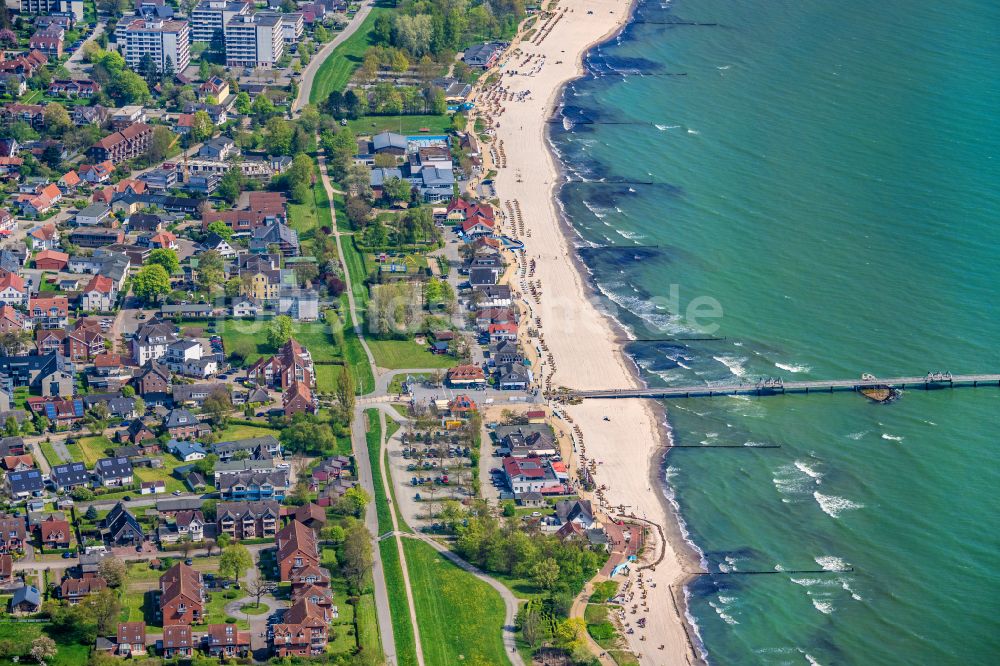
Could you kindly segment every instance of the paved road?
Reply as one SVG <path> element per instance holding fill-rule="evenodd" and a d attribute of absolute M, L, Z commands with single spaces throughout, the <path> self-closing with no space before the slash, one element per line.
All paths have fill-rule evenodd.
<path fill-rule="evenodd" d="M 392 500 L 391 483 L 388 477 L 388 465 L 380 464 L 381 476 L 380 483 L 382 484 L 390 509 L 390 513 L 393 531 L 395 535 L 395 543 L 402 570 L 403 580 L 407 596 L 408 608 L 415 640 L 415 648 L 417 660 L 420 666 L 424 666 L 424 658 L 420 636 L 419 625 L 414 602 L 405 553 L 399 534 L 399 528 L 396 511 L 392 509 Z M 387 447 L 385 434 L 387 430 L 385 413 L 379 409 L 380 436 L 379 460 L 385 460 Z"/>
<path fill-rule="evenodd" d="M 384 656 L 387 664 L 395 665 L 397 661 L 390 607 L 384 571 L 377 542 L 373 540 L 373 583 L 377 617 Z M 364 425 L 363 404 L 355 407 L 351 428 L 352 444 L 359 479 L 363 487 L 371 491 L 375 486 L 367 448 Z M 349 271 L 343 259 L 344 255 L 337 223 L 335 208 L 330 207 L 333 225 L 333 234 L 336 241 L 344 274 L 352 324 L 363 346 L 371 366 L 375 367 L 374 358 L 363 336 L 363 331 L 358 318 Z M 370 502 L 365 513 L 365 523 L 374 540 L 378 535 L 378 521 L 374 503 Z M 321 178 L 328 198 L 333 201 L 333 189 L 327 172 L 325 155 L 321 153 L 318 158 Z"/>
<path fill-rule="evenodd" d="M 75 51 L 65 63 L 66 68 L 71 72 L 82 72 L 86 65 L 83 61 L 84 46 L 88 43 L 93 41 L 99 37 L 104 31 L 106 27 L 106 22 L 99 20 L 94 30 L 83 42 L 80 48 Z"/>
<path fill-rule="evenodd" d="M 356 32 L 370 12 L 374 2 L 369 1 L 362 4 L 358 11 L 342 32 L 338 33 L 333 39 L 322 47 L 312 58 L 304 70 L 301 78 L 297 96 L 290 107 L 293 115 L 308 103 L 315 76 L 323 62 L 329 57 L 335 48 Z"/>

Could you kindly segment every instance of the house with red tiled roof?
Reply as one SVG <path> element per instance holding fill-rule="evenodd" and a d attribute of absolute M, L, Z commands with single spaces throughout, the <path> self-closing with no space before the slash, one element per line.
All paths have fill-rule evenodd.
<path fill-rule="evenodd" d="M 57 185 L 53 183 L 37 187 L 34 193 L 28 192 L 17 195 L 17 202 L 21 209 L 23 214 L 28 215 L 43 215 L 49 211 L 53 206 L 61 200 L 63 196 L 61 191 Z"/>
<path fill-rule="evenodd" d="M 10 305 L 4 304 L 0 306 L 0 332 L 23 331 L 30 331 L 32 327 L 30 319 L 26 317 L 19 311 Z"/>
<path fill-rule="evenodd" d="M 145 622 L 140 621 L 119 623 L 117 632 L 116 651 L 119 656 L 141 655 L 146 653 L 146 627 Z"/>
<path fill-rule="evenodd" d="M 177 249 L 176 237 L 172 232 L 162 231 L 152 236 L 149 240 L 150 246 L 156 249 Z"/>
<path fill-rule="evenodd" d="M 72 532 L 69 522 L 63 519 L 59 519 L 51 515 L 39 523 L 38 527 L 40 535 L 41 544 L 46 548 L 53 549 L 62 549 L 69 548 L 71 540 Z"/>
<path fill-rule="evenodd" d="M 81 179 L 76 170 L 70 170 L 59 179 L 58 184 L 65 190 L 71 190 L 77 187 L 81 183 Z"/>
<path fill-rule="evenodd" d="M 89 575 L 82 578 L 68 578 L 63 580 L 59 588 L 59 596 L 67 603 L 71 605 L 75 605 L 91 594 L 95 593 L 107 588 L 107 583 L 105 579 L 99 576 Z"/>
<path fill-rule="evenodd" d="M 117 295 L 117 290 L 114 281 L 107 277 L 100 275 L 94 275 L 81 294 L 81 308 L 87 311 L 98 312 L 108 312 L 113 309 Z"/>
<path fill-rule="evenodd" d="M 317 412 L 317 407 L 314 401 L 309 387 L 303 382 L 296 381 L 288 390 L 284 392 L 282 399 L 282 405 L 285 416 L 291 416 L 298 413 L 306 413 L 313 414 Z"/>
<path fill-rule="evenodd" d="M 31 77 L 36 70 L 48 63 L 48 57 L 43 53 L 37 50 L 33 50 L 26 54 L 21 54 L 11 58 L 6 58 L 0 59 L 0 72 L 9 73 L 22 74 L 26 77 Z"/>
<path fill-rule="evenodd" d="M 164 625 L 189 624 L 200 621 L 204 613 L 205 595 L 201 572 L 183 563 L 178 563 L 162 575 L 159 582 L 160 593 L 159 608 Z"/>
<path fill-rule="evenodd" d="M 14 156 L 8 157 L 2 156 L 4 157 L 0 157 L 0 178 L 8 178 L 11 176 L 19 176 L 23 165 L 23 158 Z"/>
<path fill-rule="evenodd" d="M 447 382 L 453 386 L 460 386 L 481 385 L 486 383 L 485 374 L 481 368 L 475 365 L 458 365 L 450 369 L 447 374 Z"/>
<path fill-rule="evenodd" d="M 153 128 L 146 123 L 136 122 L 121 130 L 104 137 L 89 148 L 91 157 L 96 162 L 102 162 L 108 159 L 114 164 L 142 155 L 149 149 L 152 140 Z"/>
<path fill-rule="evenodd" d="M 188 134 L 192 129 L 194 122 L 194 114 L 188 113 L 181 113 L 178 117 L 175 127 L 175 131 L 179 134 L 184 135 Z"/>
<path fill-rule="evenodd" d="M 96 164 L 86 164 L 80 167 L 79 172 L 80 177 L 85 181 L 92 184 L 98 184 L 103 183 L 110 179 L 115 167 L 111 160 L 106 160 Z"/>
<path fill-rule="evenodd" d="M 61 58 L 63 54 L 63 43 L 64 31 L 61 29 L 55 29 L 48 27 L 35 32 L 31 37 L 29 41 L 29 47 L 45 54 L 49 57 L 57 59 Z"/>
<path fill-rule="evenodd" d="M 46 223 L 36 227 L 29 232 L 28 237 L 33 249 L 37 251 L 48 249 L 55 249 L 59 244 L 59 233 L 54 223 Z"/>
<path fill-rule="evenodd" d="M 43 329 L 64 328 L 68 325 L 68 298 L 64 296 L 53 296 L 49 297 L 35 297 L 29 299 L 28 312 L 33 324 Z"/>
<path fill-rule="evenodd" d="M 28 453 L 23 455 L 7 455 L 2 458 L 3 468 L 8 471 L 24 471 L 35 467 L 35 463 L 33 457 Z"/>
<path fill-rule="evenodd" d="M 251 641 L 249 632 L 239 631 L 235 624 L 213 624 L 205 627 L 206 632 L 203 638 L 203 648 L 213 657 L 223 656 L 228 657 L 243 657 L 249 653 Z"/>
<path fill-rule="evenodd" d="M 115 184 L 94 192 L 92 196 L 92 202 L 99 203 L 111 204 L 116 195 L 132 193 L 137 194 L 142 194 L 146 193 L 147 186 L 144 181 L 126 178 Z"/>
<path fill-rule="evenodd" d="M 293 576 L 306 567 L 319 565 L 319 554 L 316 536 L 312 530 L 302 523 L 296 520 L 291 520 L 275 537 L 277 548 L 277 560 L 281 581 L 291 581 Z"/>
<path fill-rule="evenodd" d="M 277 354 L 269 358 L 262 358 L 253 364 L 247 372 L 248 379 L 264 386 L 286 389 L 291 387 L 295 382 L 300 382 L 309 387 L 315 386 L 315 379 L 314 366 L 310 352 L 294 339 L 290 339 L 287 343 L 280 348 Z"/>
<path fill-rule="evenodd" d="M 190 657 L 192 653 L 193 643 L 191 626 L 184 624 L 165 624 L 161 643 L 162 647 L 162 656 L 167 659 L 180 656 Z"/>
<path fill-rule="evenodd" d="M 274 625 L 272 644 L 277 657 L 321 655 L 326 649 L 330 619 L 330 610 L 302 598 L 286 611 L 281 623 Z"/>
<path fill-rule="evenodd" d="M 27 306 L 28 302 L 28 290 L 23 279 L 20 275 L 13 273 L 3 273 L 0 277 L 0 303 L 15 306 Z"/>
<path fill-rule="evenodd" d="M 0 209 L 0 232 L 11 232 L 16 226 L 16 221 L 9 211 L 5 209 Z"/>

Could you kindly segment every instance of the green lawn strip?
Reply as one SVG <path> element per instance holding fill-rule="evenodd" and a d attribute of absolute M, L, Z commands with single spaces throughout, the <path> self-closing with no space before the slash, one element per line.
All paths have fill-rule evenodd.
<path fill-rule="evenodd" d="M 232 441 L 266 436 L 271 435 L 277 438 L 280 434 L 280 431 L 264 426 L 259 427 L 242 424 L 229 424 L 219 435 L 218 441 Z"/>
<path fill-rule="evenodd" d="M 268 612 L 269 608 L 263 604 L 256 606 L 256 602 L 250 602 L 242 605 L 240 609 L 240 613 L 252 615 L 260 615 Z"/>
<path fill-rule="evenodd" d="M 13 656 L 23 663 L 35 663 L 29 656 L 33 641 L 40 636 L 48 635 L 56 641 L 57 649 L 57 654 L 45 662 L 50 666 L 79 666 L 87 661 L 91 645 L 66 642 L 64 638 L 55 632 L 50 633 L 48 624 L 44 622 L 32 623 L 0 622 L 0 640 L 9 646 L 9 651 L 4 659 L 0 663 L 9 664 L 14 663 Z M 27 662 L 19 658 L 28 657 Z"/>
<path fill-rule="evenodd" d="M 205 624 L 224 624 L 227 617 L 233 617 L 237 620 L 236 624 L 240 629 L 249 630 L 249 625 L 243 612 L 239 612 L 231 616 L 225 611 L 225 606 L 245 594 L 238 590 L 231 590 L 227 591 L 217 590 L 209 594 L 210 599 L 205 605 L 204 612 Z M 232 598 L 225 598 L 228 592 Z"/>
<path fill-rule="evenodd" d="M 379 541 L 379 545 L 390 603 L 397 654 L 401 664 L 408 663 L 416 664 L 415 646 L 405 587 L 403 582 L 401 565 L 394 538 Z M 373 474 L 375 502 L 380 535 L 392 531 L 392 519 L 381 476 L 380 457 L 381 429 L 377 409 L 369 409 L 365 411 L 369 427 L 366 433 L 366 441 Z"/>
<path fill-rule="evenodd" d="M 411 538 L 403 541 L 420 629 L 424 658 L 426 666 L 444 666 L 471 661 L 475 663 L 510 664 L 500 633 L 506 616 L 502 599 L 491 587 L 449 561 L 428 544 Z"/>
<path fill-rule="evenodd" d="M 344 353 L 344 362 L 350 369 L 354 379 L 357 394 L 364 394 L 371 393 L 375 388 L 375 379 L 366 354 L 360 340 L 357 336 L 352 325 L 348 323 L 344 329 L 345 346 Z M 346 293 L 342 298 L 342 309 L 345 313 L 348 308 Z"/>
<path fill-rule="evenodd" d="M 457 364 L 457 360 L 453 356 L 447 355 L 439 355 L 431 353 L 427 346 L 417 344 L 414 340 L 377 340 L 369 339 L 368 343 L 378 367 L 390 369 L 421 368 L 450 368 Z"/>
<path fill-rule="evenodd" d="M 352 290 L 359 312 L 365 311 L 368 298 L 368 290 L 365 282 L 370 275 L 364 257 L 354 244 L 353 235 L 343 234 L 341 238 L 341 245 L 344 255 L 344 260 L 352 282 Z"/>
<path fill-rule="evenodd" d="M 381 474 L 380 451 L 381 428 L 378 416 L 378 409 L 368 409 L 364 411 L 368 421 L 368 428 L 366 432 L 366 440 L 375 489 L 375 502 L 378 521 L 379 536 L 392 530 L 392 523 L 390 510 L 382 482 Z"/>
<path fill-rule="evenodd" d="M 366 116 L 349 121 L 348 125 L 356 135 L 372 135 L 387 131 L 409 135 L 417 135 L 421 134 L 438 135 L 446 134 L 451 128 L 451 116 L 447 114 L 440 115 L 409 115 L 387 116 Z M 428 132 L 420 132 L 426 128 Z"/>
<path fill-rule="evenodd" d="M 349 596 L 346 583 L 342 578 L 332 578 L 330 588 L 333 594 L 333 604 L 337 609 L 337 617 L 333 619 L 329 640 L 328 651 L 334 654 L 354 652 L 358 646 L 357 633 L 354 626 L 355 618 L 355 607 L 347 602 Z"/>
<path fill-rule="evenodd" d="M 343 91 L 354 72 L 361 64 L 365 50 L 372 44 L 370 37 L 375 20 L 380 14 L 391 11 L 388 7 L 375 6 L 354 33 L 330 53 L 316 72 L 309 98 L 310 103 L 318 104 L 324 102 L 333 90 Z"/>
<path fill-rule="evenodd" d="M 392 538 L 380 541 L 379 545 L 389 600 L 393 625 L 393 632 L 399 665 L 417 665 L 414 635 L 409 612 L 409 608 L 396 541 Z"/>
<path fill-rule="evenodd" d="M 173 469 L 177 465 L 170 467 L 153 468 L 145 467 L 138 467 L 134 469 L 138 482 L 164 481 L 166 492 L 171 493 L 177 491 L 186 492 L 187 488 L 183 482 L 172 474 Z"/>
<path fill-rule="evenodd" d="M 51 468 L 64 462 L 56 453 L 51 442 L 43 441 L 38 444 L 42 453 Z"/>
<path fill-rule="evenodd" d="M 88 467 L 93 467 L 96 461 L 107 456 L 106 450 L 109 448 L 114 448 L 114 444 L 106 437 L 102 436 L 91 436 L 78 439 L 75 444 L 68 444 L 67 448 L 75 458 L 77 454 L 73 447 L 77 447 L 82 461 L 86 463 Z"/>
<path fill-rule="evenodd" d="M 412 533 L 413 531 L 408 525 L 404 519 L 399 509 L 399 504 L 396 498 L 395 485 L 390 477 L 389 487 L 392 498 L 392 507 L 395 514 L 399 531 L 403 532 Z M 385 455 L 384 463 L 387 467 L 389 465 L 388 454 L 388 450 Z"/>
<path fill-rule="evenodd" d="M 380 638 L 373 593 L 360 595 L 357 599 L 357 604 L 355 608 L 358 646 L 364 652 L 370 653 L 375 655 L 374 663 L 381 663 L 383 659 L 383 653 Z"/>

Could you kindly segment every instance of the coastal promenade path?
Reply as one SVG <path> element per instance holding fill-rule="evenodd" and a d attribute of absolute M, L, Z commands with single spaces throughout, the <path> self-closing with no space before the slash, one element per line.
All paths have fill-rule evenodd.
<path fill-rule="evenodd" d="M 335 49 L 358 30 L 372 9 L 374 2 L 364 2 L 347 26 L 315 54 L 303 73 L 297 96 L 293 101 L 291 107 L 292 114 L 298 113 L 309 101 L 315 77 L 322 65 Z"/>
<path fill-rule="evenodd" d="M 765 396 L 789 393 L 831 393 L 841 391 L 855 391 L 885 388 L 931 390 L 963 387 L 1000 386 L 1000 374 L 971 374 L 973 375 L 925 376 L 861 379 L 801 381 L 768 381 L 752 383 L 746 382 L 731 384 L 622 389 L 573 390 L 553 393 L 548 397 L 570 399 L 657 398 L 679 398 L 733 395 L 748 395 Z"/>

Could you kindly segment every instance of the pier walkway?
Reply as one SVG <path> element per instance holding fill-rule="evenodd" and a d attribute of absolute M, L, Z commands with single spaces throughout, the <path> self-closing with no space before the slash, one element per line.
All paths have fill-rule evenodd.
<path fill-rule="evenodd" d="M 868 376 L 862 379 L 799 381 L 786 381 L 775 379 L 729 384 L 621 389 L 571 390 L 550 393 L 548 397 L 558 399 L 657 398 L 679 398 L 739 395 L 769 396 L 790 393 L 831 393 L 841 391 L 860 391 L 864 389 L 880 389 L 884 388 L 928 390 L 963 387 L 994 386 L 1000 387 L 1000 374 L 953 375 L 949 374 L 933 374 L 921 376 L 886 378 L 876 378 Z"/>

